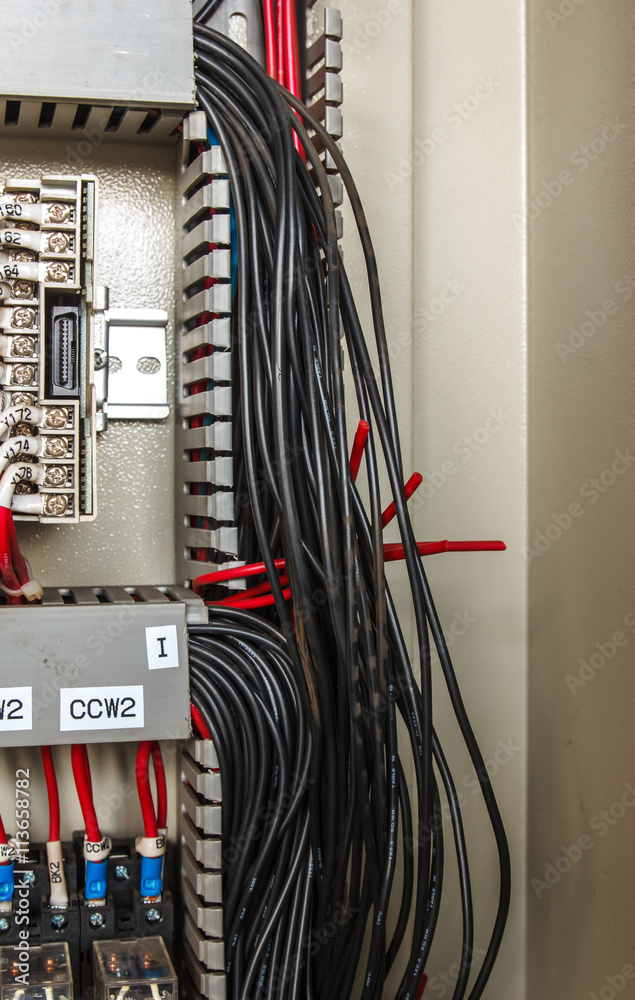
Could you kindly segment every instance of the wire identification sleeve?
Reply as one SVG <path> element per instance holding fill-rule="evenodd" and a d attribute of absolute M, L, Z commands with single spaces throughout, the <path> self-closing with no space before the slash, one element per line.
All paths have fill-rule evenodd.
<path fill-rule="evenodd" d="M 386 977 L 406 945 L 395 1000 L 415 1000 L 423 978 L 441 906 L 445 860 L 442 805 L 448 803 L 460 898 L 448 901 L 460 929 L 457 951 L 460 967 L 454 999 L 482 997 L 501 943 L 510 901 L 510 858 L 503 825 L 483 759 L 465 709 L 410 520 L 376 258 L 359 195 L 339 148 L 300 100 L 273 81 L 239 46 L 212 30 L 195 24 L 197 97 L 225 156 L 235 209 L 238 273 L 233 323 L 236 362 L 235 489 L 240 561 L 260 563 L 253 582 L 259 590 L 248 598 L 261 614 L 241 608 L 239 599 L 210 609 L 210 625 L 191 631 L 192 696 L 217 748 L 223 785 L 223 838 L 232 859 L 226 858 L 225 899 L 228 983 L 231 996 L 275 996 L 279 981 L 285 998 L 349 998 L 361 970 L 361 1000 L 383 1000 Z M 472 972 L 474 922 L 467 847 L 455 784 L 433 724 L 431 648 L 433 644 L 459 728 L 478 776 L 499 856 L 500 886 L 498 909 L 483 963 Z M 334 204 L 317 148 L 326 148 L 337 166 L 349 198 L 366 263 L 374 345 L 368 345 L 338 246 Z M 390 556 L 405 559 L 417 636 L 416 656 L 411 659 L 385 575 L 382 510 L 398 524 L 400 542 Z M 370 427 L 362 449 L 369 500 L 364 505 L 350 469 L 346 404 Z M 255 841 L 239 839 L 260 810 L 274 804 L 273 818 Z M 344 393 L 344 354 L 354 388 L 352 401 Z M 210 602 L 227 597 L 216 580 L 205 593 Z M 401 850 L 405 875 L 397 892 L 394 869 Z M 277 79 L 288 52 L 278 34 Z M 285 789 L 291 804 L 281 817 L 274 806 Z M 380 475 L 387 476 L 391 495 L 381 498 Z M 290 784 L 289 766 L 305 776 Z M 414 773 L 416 787 L 409 789 L 404 774 Z M 290 8 L 279 1 L 276 15 Z"/>

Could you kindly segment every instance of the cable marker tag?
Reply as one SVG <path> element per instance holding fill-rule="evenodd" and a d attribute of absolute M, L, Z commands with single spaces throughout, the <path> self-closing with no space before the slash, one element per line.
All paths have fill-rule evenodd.
<path fill-rule="evenodd" d="M 99 863 L 105 861 L 111 853 L 112 846 L 112 842 L 110 838 L 106 836 L 99 842 L 90 842 L 85 835 L 84 839 L 83 854 L 85 860 L 95 863 Z"/>
<path fill-rule="evenodd" d="M 140 837 L 136 838 L 135 845 L 136 851 L 143 857 L 151 858 L 160 857 L 164 855 L 166 851 L 166 840 L 164 836 L 160 835 L 157 837 Z"/>

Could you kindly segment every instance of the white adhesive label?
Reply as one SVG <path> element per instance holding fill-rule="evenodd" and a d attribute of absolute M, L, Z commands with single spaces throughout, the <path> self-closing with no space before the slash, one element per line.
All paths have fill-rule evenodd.
<path fill-rule="evenodd" d="M 60 732 L 88 730 L 127 729 L 144 728 L 144 691 L 142 685 L 121 686 L 117 686 L 64 689 L 60 690 Z"/>
<path fill-rule="evenodd" d="M 9 687 L 0 689 L 0 733 L 24 730 L 32 730 L 32 687 Z"/>
<path fill-rule="evenodd" d="M 150 670 L 175 668 L 179 668 L 179 656 L 177 627 L 173 625 L 146 627 L 146 641 L 148 665 Z"/>

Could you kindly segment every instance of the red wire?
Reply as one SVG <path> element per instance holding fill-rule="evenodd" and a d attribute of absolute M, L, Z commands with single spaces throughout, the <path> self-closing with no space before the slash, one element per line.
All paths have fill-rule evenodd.
<path fill-rule="evenodd" d="M 285 0 L 276 0 L 276 56 L 277 62 L 276 67 L 278 83 L 285 85 L 285 61 L 284 38 L 284 26 L 285 22 L 284 11 L 284 6 Z"/>
<path fill-rule="evenodd" d="M 192 584 L 192 588 L 200 597 L 200 591 L 205 584 L 215 583 L 221 583 L 229 580 L 245 578 L 251 576 L 264 574 L 266 571 L 264 562 L 232 567 L 196 577 Z M 277 570 L 285 569 L 287 562 L 283 559 L 274 560 L 274 565 Z"/>
<path fill-rule="evenodd" d="M 9 509 L 5 507 L 0 507 L 0 572 L 4 585 L 12 590 L 19 590 L 21 585 L 16 575 L 11 556 L 11 546 L 9 528 Z"/>
<path fill-rule="evenodd" d="M 156 838 L 158 834 L 158 827 L 151 790 L 149 776 L 149 764 L 151 749 L 151 741 L 140 741 L 136 761 L 136 779 L 140 805 L 143 819 L 145 837 Z"/>
<path fill-rule="evenodd" d="M 404 487 L 404 491 L 406 502 L 411 497 L 423 480 L 423 476 L 419 473 L 415 471 Z M 396 515 L 396 508 L 393 500 L 388 506 L 382 514 L 382 528 L 386 526 Z"/>
<path fill-rule="evenodd" d="M 349 463 L 352 480 L 356 481 L 359 471 L 364 450 L 370 430 L 370 426 L 366 420 L 360 420 L 355 435 Z"/>
<path fill-rule="evenodd" d="M 46 783 L 49 806 L 49 842 L 56 842 L 60 840 L 60 805 L 59 794 L 54 762 L 51 748 L 48 746 L 41 746 L 41 753 L 44 772 Z"/>
<path fill-rule="evenodd" d="M 275 603 L 275 599 L 272 594 L 250 599 L 245 599 L 235 598 L 235 603 L 230 604 L 225 600 L 222 606 L 239 608 L 245 610 L 252 610 L 273 605 Z M 283 600 L 287 601 L 291 599 L 291 590 L 287 588 L 282 591 Z M 216 606 L 215 602 L 205 602 L 207 603 Z"/>
<path fill-rule="evenodd" d="M 85 827 L 87 837 L 90 842 L 97 843 L 102 839 L 93 801 L 91 776 L 87 749 L 85 745 L 76 744 L 71 747 L 71 757 L 73 773 Z"/>
<path fill-rule="evenodd" d="M 194 725 L 203 739 L 211 739 L 211 735 L 203 717 L 197 706 L 191 701 L 190 708 L 192 721 Z"/>
<path fill-rule="evenodd" d="M 263 0 L 264 22 L 267 72 L 272 78 L 277 79 L 276 30 L 274 0 Z"/>
<path fill-rule="evenodd" d="M 158 741 L 153 741 L 151 749 L 157 792 L 157 825 L 159 830 L 167 828 L 167 816 L 168 806 L 166 777 L 161 748 Z"/>
<path fill-rule="evenodd" d="M 10 508 L 7 513 L 7 522 L 12 562 L 21 586 L 28 582 L 29 576 L 27 568 L 19 547 L 12 513 Z"/>
<path fill-rule="evenodd" d="M 296 0 L 284 0 L 284 22 L 283 31 L 285 62 L 285 84 L 288 90 L 301 100 L 302 94 L 300 72 L 298 38 Z"/>

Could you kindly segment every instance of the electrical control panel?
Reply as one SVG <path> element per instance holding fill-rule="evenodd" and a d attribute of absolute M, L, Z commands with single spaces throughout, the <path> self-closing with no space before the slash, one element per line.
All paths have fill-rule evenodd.
<path fill-rule="evenodd" d="M 96 181 L 89 177 L 45 176 L 37 180 L 7 179 L 0 190 L 0 387 L 3 403 L 0 425 L 0 475 L 11 462 L 17 466 L 12 481 L 7 483 L 6 505 L 11 505 L 15 519 L 36 519 L 50 523 L 75 522 L 96 516 L 93 308 L 95 291 Z"/>

